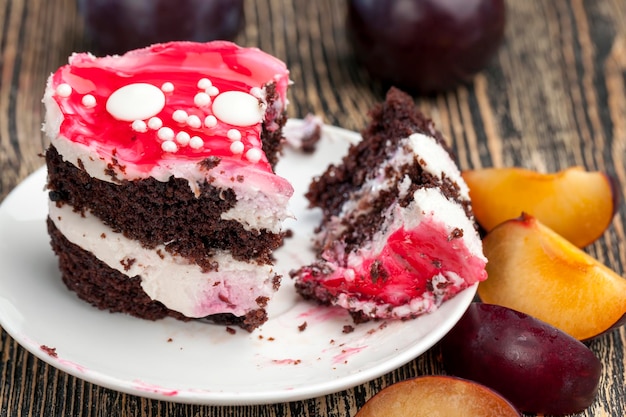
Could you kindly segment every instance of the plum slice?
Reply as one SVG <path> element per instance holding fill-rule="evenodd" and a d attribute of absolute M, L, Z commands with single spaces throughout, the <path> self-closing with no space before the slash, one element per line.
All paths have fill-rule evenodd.
<path fill-rule="evenodd" d="M 519 216 L 523 212 L 530 214 L 577 246 L 583 247 L 593 242 L 603 234 L 611 222 L 619 203 L 620 197 L 619 188 L 615 179 L 605 173 L 597 171 L 587 171 L 580 167 L 573 167 L 554 173 L 544 173 L 516 167 L 509 168 L 489 168 L 463 171 L 462 175 L 470 190 L 470 195 L 476 220 L 485 230 L 489 231 L 502 222 Z"/>
<path fill-rule="evenodd" d="M 478 295 L 483 302 L 501 305 L 523 312 L 552 325 L 580 340 L 590 339 L 622 325 L 626 317 L 626 280 L 609 268 L 543 224 L 536 218 L 524 213 L 520 218 L 505 221 L 488 233 L 483 240 L 483 249 L 488 261 L 486 269 L 489 278 L 478 285 Z"/>
<path fill-rule="evenodd" d="M 520 415 L 513 405 L 497 393 L 489 388 L 475 382 L 459 378 L 447 376 L 422 376 L 392 384 L 376 394 L 358 412 L 355 417 L 473 417 L 477 416 L 490 417 L 519 417 Z"/>

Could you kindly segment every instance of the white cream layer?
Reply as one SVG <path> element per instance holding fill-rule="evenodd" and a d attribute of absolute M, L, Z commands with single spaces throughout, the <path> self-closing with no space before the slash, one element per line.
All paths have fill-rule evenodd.
<path fill-rule="evenodd" d="M 187 263 L 184 258 L 173 256 L 162 246 L 152 249 L 143 248 L 137 241 L 129 239 L 114 231 L 88 212 L 84 216 L 73 211 L 71 206 L 65 205 L 58 208 L 54 202 L 50 202 L 49 207 L 50 218 L 63 235 L 71 242 L 91 253 L 110 267 L 129 277 L 140 276 L 142 288 L 151 299 L 159 301 L 168 308 L 192 318 L 199 318 L 218 313 L 231 313 L 238 317 L 258 308 L 257 297 L 271 297 L 275 291 L 270 278 L 273 274 L 272 267 L 238 261 L 225 252 L 218 252 L 213 259 L 220 264 L 217 271 L 202 272 L 198 265 Z"/>

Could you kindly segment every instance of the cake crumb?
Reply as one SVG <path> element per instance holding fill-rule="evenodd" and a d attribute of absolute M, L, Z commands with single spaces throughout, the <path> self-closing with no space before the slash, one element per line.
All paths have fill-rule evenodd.
<path fill-rule="evenodd" d="M 355 329 L 352 325 L 345 325 L 344 324 L 342 333 L 347 334 L 352 333 Z"/>
<path fill-rule="evenodd" d="M 47 345 L 42 345 L 41 344 L 40 349 L 47 353 L 50 357 L 57 358 L 58 356 L 56 352 L 56 348 L 52 347 L 48 347 Z"/>
<path fill-rule="evenodd" d="M 236 330 L 233 328 L 228 326 L 224 329 L 230 334 L 234 334 L 232 335 L 236 334 Z"/>
<path fill-rule="evenodd" d="M 306 321 L 304 322 L 298 326 L 298 328 L 300 332 L 304 331 L 307 327 L 307 325 L 308 325 Z"/>
<path fill-rule="evenodd" d="M 171 337 L 167 339 L 168 344 L 169 343 L 173 342 L 173 340 Z"/>

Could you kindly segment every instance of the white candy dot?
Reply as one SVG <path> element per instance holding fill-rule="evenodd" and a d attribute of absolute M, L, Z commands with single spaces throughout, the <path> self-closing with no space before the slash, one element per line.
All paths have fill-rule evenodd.
<path fill-rule="evenodd" d="M 173 112 L 172 117 L 176 122 L 183 123 L 187 121 L 188 115 L 186 111 L 180 109 Z"/>
<path fill-rule="evenodd" d="M 177 151 L 178 149 L 178 147 L 176 143 L 170 140 L 165 140 L 167 141 L 162 142 L 161 147 L 163 151 L 173 153 Z"/>
<path fill-rule="evenodd" d="M 190 135 L 186 132 L 182 131 L 176 134 L 176 142 L 177 142 L 182 146 L 186 146 L 190 141 Z"/>
<path fill-rule="evenodd" d="M 227 133 L 227 138 L 232 141 L 240 141 L 242 136 L 240 131 L 236 129 L 229 129 Z"/>
<path fill-rule="evenodd" d="M 217 124 L 217 120 L 215 116 L 211 115 L 210 115 L 205 118 L 204 123 L 205 126 L 211 128 L 211 127 L 215 127 Z"/>
<path fill-rule="evenodd" d="M 158 130 L 157 135 L 157 137 L 162 140 L 165 141 L 172 141 L 174 138 L 174 132 L 171 128 L 167 127 L 162 127 Z"/>
<path fill-rule="evenodd" d="M 257 148 L 250 148 L 246 153 L 246 157 L 250 162 L 255 163 L 259 161 L 260 161 L 262 155 L 261 151 Z"/>
<path fill-rule="evenodd" d="M 211 96 L 216 96 L 219 94 L 219 90 L 218 88 L 214 86 L 210 86 L 204 91 Z"/>
<path fill-rule="evenodd" d="M 264 115 L 264 111 L 260 106 L 257 98 L 245 92 L 233 91 L 228 91 L 217 96 L 214 100 L 212 109 L 216 117 L 223 122 L 236 126 L 251 126 L 261 122 Z"/>
<path fill-rule="evenodd" d="M 190 115 L 186 120 L 186 124 L 191 127 L 194 128 L 199 128 L 202 126 L 202 122 L 198 116 L 196 115 Z"/>
<path fill-rule="evenodd" d="M 157 117 L 151 117 L 148 121 L 147 125 L 148 125 L 149 128 L 153 130 L 157 130 L 163 126 L 163 123 L 161 119 Z"/>
<path fill-rule="evenodd" d="M 203 78 L 199 80 L 197 84 L 197 87 L 202 90 L 205 90 L 211 87 L 212 86 L 212 82 L 208 79 L 207 78 Z"/>
<path fill-rule="evenodd" d="M 58 85 L 55 91 L 57 95 L 61 97 L 66 98 L 70 96 L 72 92 L 72 88 L 69 84 L 65 83 L 63 83 Z"/>
<path fill-rule="evenodd" d="M 112 93 L 108 99 L 106 105 L 106 110 L 115 118 L 119 120 L 125 121 L 144 120 L 157 115 L 165 107 L 165 96 L 162 90 L 151 84 L 143 83 L 133 83 L 122 87 Z"/>
<path fill-rule="evenodd" d="M 194 96 L 194 102 L 198 107 L 202 107 L 207 106 L 211 103 L 211 99 L 209 95 L 209 94 L 202 92 L 198 93 Z"/>
<path fill-rule="evenodd" d="M 147 130 L 147 123 L 142 120 L 136 120 L 132 123 L 131 127 L 133 131 L 140 132 L 146 132 Z"/>
<path fill-rule="evenodd" d="M 201 138 L 197 136 L 193 136 L 190 140 L 189 142 L 189 146 L 194 149 L 198 149 L 204 146 L 204 142 Z"/>
<path fill-rule="evenodd" d="M 82 101 L 81 101 L 84 107 L 91 108 L 96 106 L 96 100 L 94 96 L 90 94 L 86 94 L 88 95 L 83 96 Z"/>
<path fill-rule="evenodd" d="M 173 83 L 170 82 L 166 82 L 161 86 L 161 90 L 166 93 L 170 93 L 174 91 L 174 87 Z"/>
<path fill-rule="evenodd" d="M 234 141 L 230 146 L 230 151 L 234 154 L 240 154 L 243 152 L 244 148 L 244 144 L 240 141 Z"/>
<path fill-rule="evenodd" d="M 252 87 L 250 91 L 250 94 L 255 97 L 259 99 L 260 99 L 264 96 L 263 91 L 261 88 L 257 87 Z"/>

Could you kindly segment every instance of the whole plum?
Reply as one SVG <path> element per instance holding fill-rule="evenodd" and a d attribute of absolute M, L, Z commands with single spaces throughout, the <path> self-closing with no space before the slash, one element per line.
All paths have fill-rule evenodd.
<path fill-rule="evenodd" d="M 417 93 L 432 93 L 451 88 L 460 83 L 470 81 L 475 74 L 485 67 L 498 48 L 503 38 L 506 18 L 504 0 L 389 0 L 383 1 L 361 0 L 348 0 L 347 19 L 347 34 L 356 58 L 372 76 L 392 85 Z"/>
<path fill-rule="evenodd" d="M 162 42 L 184 40 L 204 42 L 217 39 L 232 40 L 242 28 L 244 23 L 243 0 L 78 0 L 79 11 L 83 15 L 87 34 L 94 44 L 96 52 L 104 54 L 122 53 L 129 50 Z"/>
<path fill-rule="evenodd" d="M 522 411 L 531 413 L 564 414 L 580 412 L 589 406 L 595 399 L 601 374 L 601 364 L 597 357 L 581 342 L 548 324 L 525 314 L 498 305 L 479 303 L 472 303 L 461 319 L 441 342 L 442 357 L 445 368 L 450 374 L 476 381 L 496 390 Z"/>

